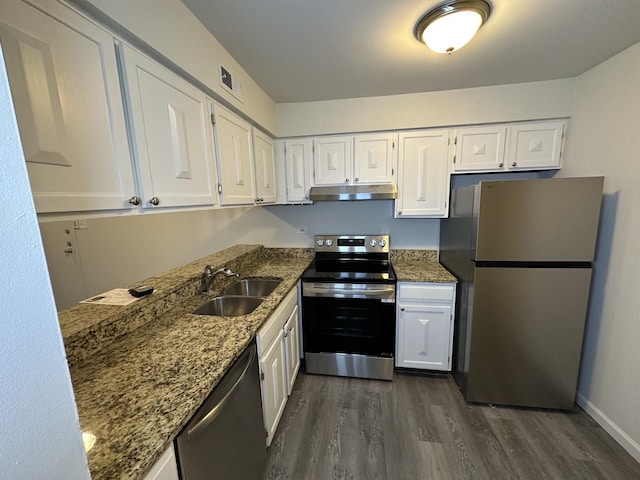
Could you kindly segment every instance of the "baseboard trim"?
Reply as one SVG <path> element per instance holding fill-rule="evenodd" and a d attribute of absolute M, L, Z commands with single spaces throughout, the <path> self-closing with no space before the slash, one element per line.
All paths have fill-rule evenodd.
<path fill-rule="evenodd" d="M 636 461 L 640 463 L 640 444 L 634 441 L 630 436 L 589 400 L 582 394 L 578 391 L 577 396 L 577 404 L 626 450 Z"/>

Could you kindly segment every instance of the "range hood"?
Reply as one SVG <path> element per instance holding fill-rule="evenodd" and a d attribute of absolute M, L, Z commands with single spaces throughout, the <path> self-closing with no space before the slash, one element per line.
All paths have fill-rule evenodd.
<path fill-rule="evenodd" d="M 376 184 L 378 185 L 334 186 L 311 187 L 309 195 L 309 199 L 313 201 L 344 201 L 367 200 L 397 199 L 397 186 L 394 184 Z"/>

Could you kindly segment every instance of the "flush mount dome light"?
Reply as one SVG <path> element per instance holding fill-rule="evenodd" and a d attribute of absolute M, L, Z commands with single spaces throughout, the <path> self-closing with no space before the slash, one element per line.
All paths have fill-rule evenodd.
<path fill-rule="evenodd" d="M 438 53 L 450 53 L 461 48 L 470 41 L 484 22 L 488 19 L 490 12 L 490 4 L 483 0 L 453 0 L 444 3 L 427 12 L 417 23 L 414 33 L 418 40 L 425 43 L 430 49 Z"/>

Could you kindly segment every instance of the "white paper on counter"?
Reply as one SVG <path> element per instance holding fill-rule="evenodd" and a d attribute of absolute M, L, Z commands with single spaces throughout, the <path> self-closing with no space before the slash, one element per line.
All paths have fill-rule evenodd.
<path fill-rule="evenodd" d="M 128 291 L 128 289 L 117 288 L 81 301 L 80 303 L 108 305 L 127 305 L 139 299 L 132 296 Z"/>

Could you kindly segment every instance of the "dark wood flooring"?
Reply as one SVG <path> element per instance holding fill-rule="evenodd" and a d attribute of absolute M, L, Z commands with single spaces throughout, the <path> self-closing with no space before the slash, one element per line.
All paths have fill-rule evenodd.
<path fill-rule="evenodd" d="M 320 480 L 419 480 L 500 479 L 519 480 L 566 479 L 595 480 L 640 479 L 640 465 L 584 412 L 577 407 L 575 413 L 470 405 L 465 403 L 451 376 L 417 376 L 396 374 L 392 382 L 309 375 L 301 372 L 285 410 L 269 453 L 263 479 Z"/>

